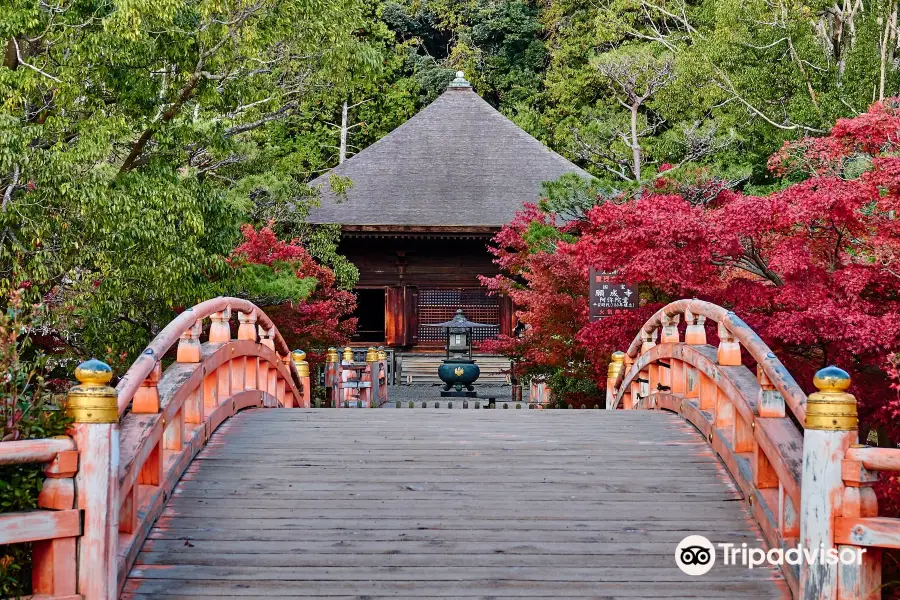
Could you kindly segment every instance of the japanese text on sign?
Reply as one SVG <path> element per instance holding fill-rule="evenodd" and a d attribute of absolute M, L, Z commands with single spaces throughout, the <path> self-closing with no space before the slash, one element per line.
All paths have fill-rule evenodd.
<path fill-rule="evenodd" d="M 639 304 L 639 295 L 636 285 L 617 281 L 615 273 L 590 270 L 590 321 L 595 320 L 637 308 Z"/>

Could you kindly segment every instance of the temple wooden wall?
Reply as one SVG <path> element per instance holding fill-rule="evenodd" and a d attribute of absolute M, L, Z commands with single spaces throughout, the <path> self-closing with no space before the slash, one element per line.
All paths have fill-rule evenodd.
<path fill-rule="evenodd" d="M 360 269 L 359 287 L 410 285 L 431 288 L 479 288 L 478 275 L 495 275 L 497 270 L 487 249 L 487 239 L 408 239 L 375 238 L 345 238 L 340 245 L 340 251 Z"/>
<path fill-rule="evenodd" d="M 436 292 L 455 290 L 466 291 L 467 296 L 484 293 L 477 276 L 495 276 L 498 271 L 487 248 L 489 237 L 470 239 L 460 238 L 438 239 L 383 237 L 344 237 L 339 250 L 360 269 L 359 289 L 385 289 L 384 345 L 406 348 L 421 347 L 438 344 L 433 340 L 419 340 L 419 309 L 428 298 L 448 295 Z M 500 306 L 496 309 L 489 309 L 481 314 L 490 314 L 499 327 L 499 333 L 510 334 L 514 325 L 514 317 L 511 304 L 507 298 L 486 300 Z M 428 314 L 440 314 L 441 310 L 427 310 Z M 369 302 L 380 301 L 369 295 Z M 466 315 L 477 321 L 476 314 Z M 374 307 L 360 307 L 370 311 Z"/>

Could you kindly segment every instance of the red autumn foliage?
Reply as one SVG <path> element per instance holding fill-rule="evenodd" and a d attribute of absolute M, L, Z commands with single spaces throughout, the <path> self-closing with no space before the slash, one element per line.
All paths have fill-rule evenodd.
<path fill-rule="evenodd" d="M 297 278 L 313 277 L 317 282 L 315 289 L 306 300 L 262 307 L 273 320 L 290 347 L 307 350 L 311 363 L 318 362 L 327 347 L 346 345 L 356 328 L 356 318 L 351 317 L 356 307 L 356 298 L 353 293 L 337 288 L 333 271 L 319 264 L 296 239 L 288 241 L 279 240 L 270 227 L 264 227 L 257 231 L 252 225 L 246 225 L 241 229 L 245 240 L 233 250 L 233 255 L 249 263 L 271 266 L 277 263 L 290 263 L 296 270 Z"/>
<path fill-rule="evenodd" d="M 868 113 L 838 122 L 828 136 L 787 143 L 770 161 L 771 168 L 786 181 L 783 189 L 760 197 L 731 191 L 725 186 L 703 184 L 703 193 L 660 177 L 634 199 L 606 201 L 588 211 L 583 221 L 565 227 L 572 237 L 549 248 L 536 248 L 525 240 L 530 220 L 552 225 L 552 218 L 529 209 L 495 238 L 499 265 L 513 275 L 521 274 L 534 289 L 511 292 L 533 334 L 518 343 L 518 354 L 530 358 L 529 368 L 540 369 L 544 348 L 554 348 L 554 365 L 584 357 L 593 363 L 596 380 L 602 386 L 609 352 L 626 348 L 646 317 L 668 301 L 685 297 L 701 298 L 732 309 L 762 337 L 805 389 L 811 392 L 813 372 L 832 363 L 850 372 L 859 402 L 863 433 L 876 426 L 896 445 L 900 437 L 896 389 L 892 391 L 884 358 L 900 346 L 900 99 L 875 104 Z M 584 320 L 588 268 L 618 271 L 624 280 L 641 285 L 642 310 L 588 324 Z M 883 507 L 900 507 L 900 488 L 882 485 Z M 563 303 L 557 290 L 577 290 Z M 513 343 L 502 339 L 496 343 L 499 351 Z M 502 276 L 490 284 L 502 290 Z"/>
<path fill-rule="evenodd" d="M 519 370 L 526 371 L 537 365 L 560 367 L 574 358 L 568 348 L 563 347 L 587 321 L 587 309 L 579 283 L 578 270 L 570 256 L 546 251 L 532 251 L 526 237 L 533 223 L 555 226 L 553 218 L 539 211 L 535 205 L 529 205 L 495 237 L 492 251 L 496 257 L 495 262 L 508 274 L 490 278 L 482 277 L 482 281 L 490 291 L 507 295 L 522 309 L 519 314 L 520 321 L 530 325 L 523 338 L 502 336 L 497 339 L 483 342 L 482 350 L 501 353 L 518 359 Z"/>

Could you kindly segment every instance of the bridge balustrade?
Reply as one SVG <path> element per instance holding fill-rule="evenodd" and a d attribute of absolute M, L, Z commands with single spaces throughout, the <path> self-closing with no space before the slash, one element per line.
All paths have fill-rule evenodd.
<path fill-rule="evenodd" d="M 335 408 L 377 408 L 388 404 L 388 354 L 384 349 L 378 350 L 373 347 L 367 349 L 363 363 L 354 362 L 354 350 L 346 346 L 341 357 L 335 348 L 329 348 L 326 355 L 325 382 L 328 403 Z M 315 406 L 321 407 L 320 401 Z"/>
<path fill-rule="evenodd" d="M 873 470 L 900 470 L 900 450 L 867 448 L 857 445 L 856 399 L 843 391 L 851 385 L 847 374 L 832 366 L 819 372 L 814 382 L 820 390 L 809 398 L 766 344 L 736 314 L 713 304 L 696 300 L 679 300 L 664 307 L 647 321 L 626 352 L 614 353 L 608 370 L 607 409 L 666 410 L 678 413 L 700 431 L 724 463 L 740 489 L 771 548 L 843 549 L 847 547 L 867 547 L 860 565 L 801 564 L 782 568 L 795 597 L 805 599 L 852 600 L 881 597 L 881 548 L 900 548 L 900 519 L 877 518 L 877 502 L 871 486 L 878 479 Z M 719 341 L 717 348 L 706 343 L 706 321 L 716 323 Z M 753 359 L 755 373 L 744 365 L 744 351 Z M 685 319 L 685 340 L 680 339 L 679 323 Z"/>
<path fill-rule="evenodd" d="M 74 418 L 72 438 L 0 443 L 0 465 L 27 462 L 44 463 L 47 479 L 37 503 L 44 510 L 0 516 L 0 544 L 35 541 L 33 586 L 37 598 L 115 599 L 142 544 L 179 478 L 219 425 L 244 408 L 310 407 L 309 366 L 302 351 L 290 352 L 268 315 L 244 299 L 220 297 L 187 309 L 161 331 L 121 378 L 115 390 L 107 385 L 113 374 L 108 366 L 97 360 L 86 361 L 75 372 L 80 384 L 71 389 L 67 409 Z M 175 361 L 163 370 L 163 358 L 176 343 Z M 238 313 L 237 339 L 231 336 L 231 317 Z M 209 319 L 208 341 L 201 343 L 203 323 Z"/>
<path fill-rule="evenodd" d="M 181 475 L 218 425 L 238 411 L 250 407 L 310 407 L 309 368 L 302 351 L 290 351 L 269 318 L 250 302 L 235 298 L 216 298 L 185 311 L 160 333 L 113 388 L 107 385 L 113 374 L 106 364 L 89 360 L 75 371 L 80 384 L 70 391 L 68 409 L 75 419 L 70 438 L 0 443 L 0 465 L 43 462 L 46 479 L 36 511 L 0 515 L 0 544 L 34 542 L 34 588 L 37 599 L 108 600 L 116 597 L 142 544 Z M 819 372 L 814 382 L 819 391 L 809 398 L 761 339 L 737 316 L 721 307 L 695 300 L 681 300 L 664 307 L 646 323 L 627 351 L 615 353 L 608 372 L 607 409 L 676 411 L 697 428 L 721 458 L 743 494 L 770 547 L 866 551 L 860 564 L 814 564 L 783 568 L 795 598 L 841 600 L 880 598 L 882 548 L 900 548 L 900 520 L 880 517 L 872 485 L 880 472 L 900 472 L 900 450 L 859 446 L 855 402 L 847 374 L 831 366 Z M 338 361 L 334 350 L 328 360 L 328 383 L 337 402 L 387 404 L 383 356 L 375 352 L 361 369 L 349 359 Z M 719 346 L 707 344 L 705 321 L 717 323 Z M 164 369 L 163 358 L 176 343 L 174 362 Z M 238 312 L 237 338 L 231 338 L 232 313 Z M 208 341 L 200 343 L 203 323 L 210 320 Z M 744 365 L 744 353 L 755 362 L 755 372 Z M 685 340 L 680 339 L 679 323 L 686 322 Z M 345 386 L 350 381 L 369 385 Z"/>

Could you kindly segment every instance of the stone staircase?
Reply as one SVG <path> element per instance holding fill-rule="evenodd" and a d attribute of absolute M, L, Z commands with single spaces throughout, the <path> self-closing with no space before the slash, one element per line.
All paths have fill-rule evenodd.
<path fill-rule="evenodd" d="M 436 371 L 444 358 L 444 354 L 397 354 L 397 369 L 398 375 L 396 380 L 398 384 L 437 384 L 441 383 Z M 473 357 L 482 372 L 476 384 L 488 384 L 501 385 L 509 382 L 510 359 L 501 356 L 476 354 Z"/>

